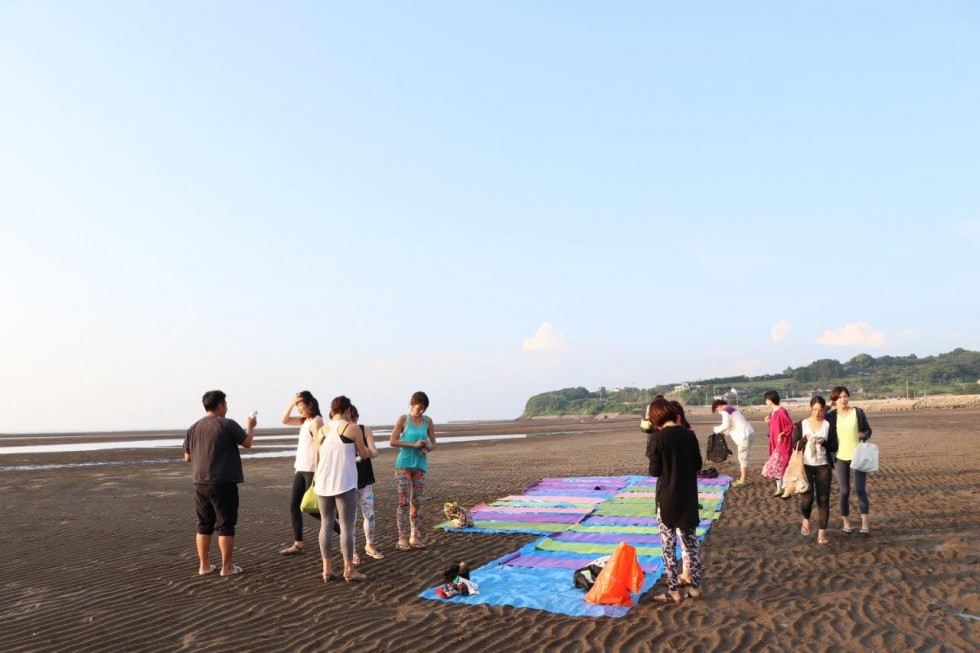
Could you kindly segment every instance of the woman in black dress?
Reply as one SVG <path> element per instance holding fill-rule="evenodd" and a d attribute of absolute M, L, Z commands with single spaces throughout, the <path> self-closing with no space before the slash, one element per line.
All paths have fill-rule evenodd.
<path fill-rule="evenodd" d="M 649 474 L 658 478 L 656 489 L 656 500 L 668 591 L 653 598 L 661 603 L 676 604 L 683 600 L 679 587 L 678 561 L 676 554 L 676 529 L 680 529 L 682 541 L 689 557 L 691 578 L 688 598 L 699 598 L 702 573 L 699 542 L 696 533 L 699 520 L 697 474 L 703 464 L 700 449 L 695 433 L 681 425 L 681 418 L 674 406 L 666 399 L 656 399 L 649 405 L 648 418 L 656 430 L 649 436 L 646 455 L 649 459 Z"/>

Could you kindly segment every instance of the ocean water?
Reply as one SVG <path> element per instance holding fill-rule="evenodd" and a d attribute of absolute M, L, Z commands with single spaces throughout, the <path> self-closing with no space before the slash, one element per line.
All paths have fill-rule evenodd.
<path fill-rule="evenodd" d="M 77 463 L 31 463 L 19 465 L 0 466 L 0 472 L 59 469 L 87 467 L 158 464 L 183 461 L 180 451 L 184 438 L 159 438 L 154 439 L 115 441 L 101 441 L 9 446 L 0 446 L 0 456 L 11 455 L 69 453 L 80 452 L 159 449 L 164 450 L 176 450 L 172 458 L 163 458 L 150 461 L 144 460 L 118 461 L 89 461 Z M 242 453 L 242 459 L 289 458 L 295 456 L 296 435 L 255 436 L 254 440 L 261 443 Z M 491 435 L 444 437 L 438 440 L 439 448 L 469 442 L 501 440 L 526 439 L 527 434 L 507 434 L 503 435 Z M 390 448 L 388 441 L 381 441 L 376 443 L 379 450 Z M 253 451 L 261 448 L 265 451 Z M 376 435 L 383 434 L 377 430 Z"/>

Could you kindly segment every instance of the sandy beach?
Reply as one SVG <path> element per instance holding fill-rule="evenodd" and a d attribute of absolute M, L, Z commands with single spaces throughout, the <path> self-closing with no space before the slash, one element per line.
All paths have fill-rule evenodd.
<path fill-rule="evenodd" d="M 532 535 L 453 534 L 432 529 L 427 550 L 395 551 L 393 452 L 385 449 L 375 462 L 379 547 L 387 554 L 383 560 L 366 559 L 359 569 L 370 577 L 364 584 L 321 583 L 315 521 L 307 520 L 306 554 L 282 558 L 276 551 L 291 541 L 287 508 L 292 472 L 291 458 L 246 459 L 235 560 L 246 572 L 237 578 L 199 577 L 194 549 L 195 518 L 190 469 L 173 449 L 3 455 L 0 459 L 0 651 L 120 650 L 129 651 L 497 650 L 634 651 L 673 649 L 722 650 L 978 650 L 980 643 L 980 455 L 976 450 L 980 409 L 957 410 L 911 410 L 870 414 L 881 457 L 881 471 L 869 479 L 873 533 L 868 537 L 841 533 L 836 486 L 831 495 L 830 546 L 800 536 L 797 502 L 771 498 L 772 485 L 758 474 L 767 453 L 765 437 L 756 437 L 749 487 L 729 490 L 722 514 L 704 541 L 705 600 L 670 607 L 653 603 L 651 591 L 623 618 L 573 618 L 536 610 L 447 604 L 419 599 L 418 593 L 438 583 L 444 566 L 462 560 L 475 568 L 535 539 Z M 584 423 L 573 421 L 460 424 L 438 428 L 441 436 L 520 433 L 528 438 L 439 446 L 431 459 L 423 521 L 430 527 L 441 521 L 444 500 L 469 506 L 520 491 L 545 476 L 645 474 L 644 436 L 633 420 Z M 691 420 L 703 447 L 715 417 L 696 413 Z M 3 447 L 42 439 L 3 438 Z M 766 432 L 761 419 L 750 415 L 759 434 Z M 737 472 L 732 462 L 719 466 L 723 474 Z M 70 441 L 68 435 L 42 441 Z"/>

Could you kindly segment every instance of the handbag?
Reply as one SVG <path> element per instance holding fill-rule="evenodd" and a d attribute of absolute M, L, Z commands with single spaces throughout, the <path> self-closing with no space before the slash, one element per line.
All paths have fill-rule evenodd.
<path fill-rule="evenodd" d="M 869 442 L 859 442 L 856 446 L 850 466 L 852 470 L 863 472 L 877 472 L 879 465 L 879 457 L 877 445 Z"/>
<path fill-rule="evenodd" d="M 319 514 L 319 510 L 316 495 L 314 491 L 314 485 L 312 482 L 308 489 L 307 489 L 302 498 L 300 506 L 300 510 L 305 513 L 312 514 Z"/>
<path fill-rule="evenodd" d="M 800 494 L 807 492 L 809 489 L 809 484 L 804 469 L 803 452 L 796 448 L 792 453 L 788 464 L 782 478 L 782 483 L 784 490 L 784 496 L 788 496 L 795 493 Z"/>

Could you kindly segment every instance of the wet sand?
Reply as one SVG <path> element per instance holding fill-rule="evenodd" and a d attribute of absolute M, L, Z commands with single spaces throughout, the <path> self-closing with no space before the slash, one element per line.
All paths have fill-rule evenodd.
<path fill-rule="evenodd" d="M 749 487 L 730 490 L 721 516 L 705 539 L 705 600 L 664 607 L 653 602 L 651 591 L 623 619 L 574 618 L 527 609 L 443 604 L 418 598 L 417 593 L 439 582 L 442 568 L 462 559 L 477 567 L 536 538 L 530 535 L 450 534 L 432 530 L 427 550 L 395 552 L 393 452 L 385 449 L 375 463 L 379 547 L 387 554 L 381 561 L 366 558 L 360 569 L 371 578 L 363 584 L 321 583 L 315 520 L 306 524 L 307 553 L 290 558 L 276 553 L 292 539 L 287 509 L 292 472 L 291 458 L 246 460 L 235 560 L 246 572 L 237 578 L 199 577 L 194 549 L 195 517 L 189 468 L 174 449 L 3 456 L 0 493 L 0 651 L 97 650 L 277 651 L 291 650 L 492 650 L 635 651 L 669 648 L 709 650 L 789 649 L 816 650 L 978 650 L 980 637 L 980 456 L 977 452 L 980 410 L 952 410 L 870 414 L 883 469 L 869 478 L 873 534 L 869 537 L 841 533 L 836 486 L 831 493 L 830 546 L 800 536 L 797 502 L 771 499 L 772 485 L 758 474 L 766 454 L 765 437 L 756 437 Z M 622 422 L 535 421 L 453 425 L 439 430 L 443 435 L 528 433 L 528 439 L 440 446 L 433 454 L 427 479 L 426 526 L 440 522 L 442 502 L 452 500 L 468 506 L 516 492 L 545 476 L 645 473 L 644 436 L 631 420 Z M 24 471 L 10 466 L 110 461 L 112 465 Z M 692 420 L 703 447 L 715 419 L 698 415 Z M 736 473 L 732 463 L 719 466 L 723 473 Z M 752 419 L 761 435 L 765 424 Z"/>

